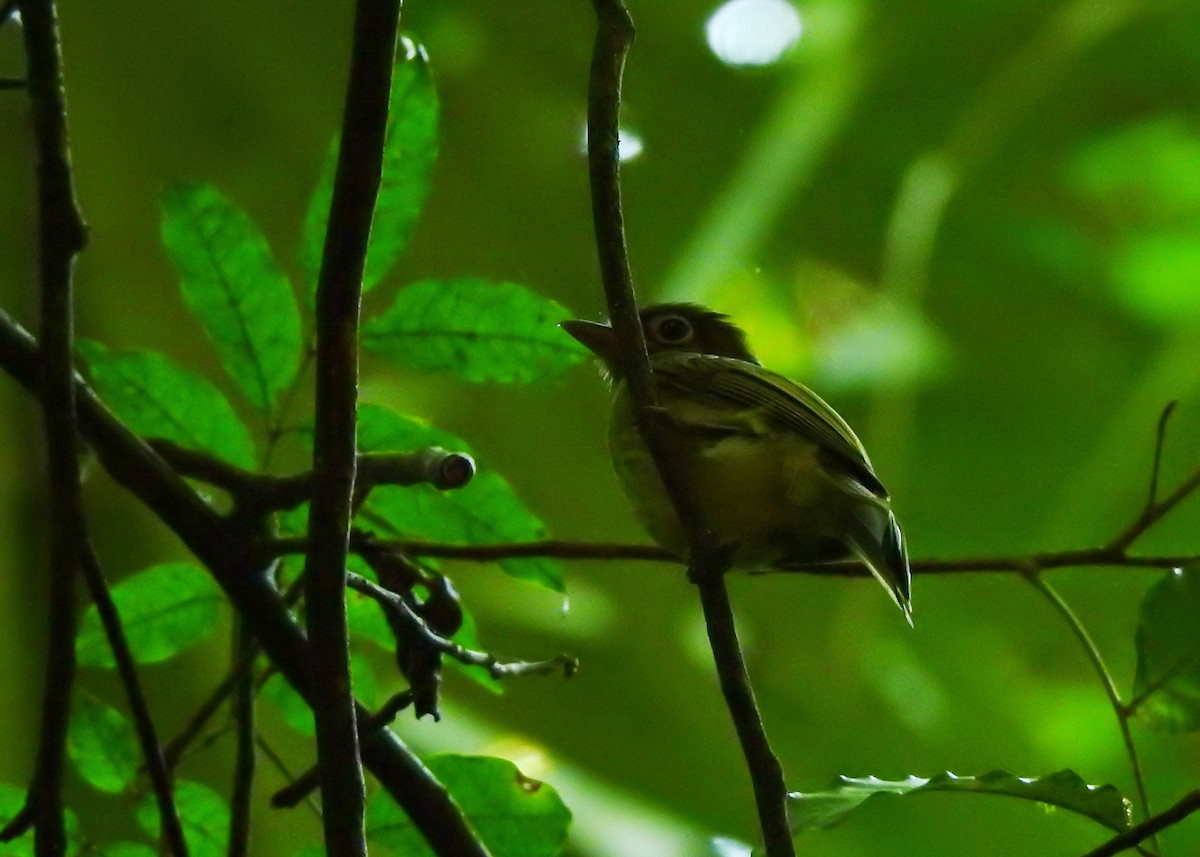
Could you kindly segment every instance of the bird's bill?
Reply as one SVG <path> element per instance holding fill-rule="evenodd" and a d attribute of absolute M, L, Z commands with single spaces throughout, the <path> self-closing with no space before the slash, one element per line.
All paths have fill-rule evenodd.
<path fill-rule="evenodd" d="M 560 327 L 594 354 L 599 357 L 607 363 L 613 362 L 615 358 L 615 339 L 612 328 L 606 324 L 576 319 L 560 322 Z"/>

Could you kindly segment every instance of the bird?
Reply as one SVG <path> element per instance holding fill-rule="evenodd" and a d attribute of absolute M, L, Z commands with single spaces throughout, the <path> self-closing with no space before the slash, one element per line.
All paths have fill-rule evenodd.
<path fill-rule="evenodd" d="M 748 345 L 746 334 L 725 315 L 692 302 L 649 305 L 639 311 L 669 454 L 681 463 L 710 533 L 731 554 L 731 567 L 743 570 L 778 569 L 857 557 L 881 584 L 912 625 L 911 576 L 905 539 L 892 509 L 889 493 L 877 476 L 864 446 L 845 420 L 812 390 L 762 366 Z M 614 391 L 608 438 L 614 468 L 638 520 L 659 545 L 682 560 L 687 560 L 688 538 L 638 430 L 613 328 L 608 324 L 572 318 L 559 326 L 597 357 Z"/>

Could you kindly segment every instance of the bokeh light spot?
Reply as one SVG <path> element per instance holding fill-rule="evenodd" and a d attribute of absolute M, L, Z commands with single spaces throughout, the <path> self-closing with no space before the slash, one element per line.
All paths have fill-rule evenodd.
<path fill-rule="evenodd" d="M 727 0 L 710 17 L 706 25 L 707 42 L 713 53 L 725 64 L 737 66 L 763 66 L 776 62 L 799 40 L 803 29 L 801 19 L 795 7 L 787 0 Z"/>

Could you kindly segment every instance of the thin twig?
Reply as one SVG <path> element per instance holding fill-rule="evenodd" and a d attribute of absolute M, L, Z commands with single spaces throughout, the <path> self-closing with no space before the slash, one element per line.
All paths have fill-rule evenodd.
<path fill-rule="evenodd" d="M 256 770 L 256 690 L 252 670 L 244 670 L 235 683 L 232 709 L 237 734 L 233 783 L 230 800 L 230 826 L 227 853 L 230 857 L 244 857 L 250 853 L 253 787 Z M 239 619 L 234 634 L 234 648 L 237 663 L 252 662 L 257 649 L 245 623 Z"/>
<path fill-rule="evenodd" d="M 1026 579 L 1051 603 L 1067 624 L 1083 649 L 1099 678 L 1117 721 L 1131 769 L 1141 806 L 1143 819 L 1151 818 L 1151 811 L 1143 774 L 1129 725 L 1129 714 L 1121 699 L 1115 682 L 1099 650 L 1082 622 L 1059 593 L 1034 571 L 1025 575 Z M 1161 851 L 1156 842 L 1156 851 Z"/>
<path fill-rule="evenodd" d="M 1162 457 L 1165 444 L 1166 431 L 1169 420 L 1178 404 L 1178 400 L 1172 400 L 1166 405 L 1161 413 L 1157 424 L 1155 445 L 1151 476 L 1146 509 L 1152 508 L 1157 501 L 1158 485 L 1160 474 Z"/>
<path fill-rule="evenodd" d="M 81 568 L 111 651 L 130 706 L 130 710 L 161 820 L 162 839 L 169 853 L 178 857 L 187 857 L 188 851 L 174 797 L 170 774 L 138 675 L 134 659 L 128 644 L 118 612 L 92 547 L 87 545 L 81 558 Z"/>
<path fill-rule="evenodd" d="M 35 770 L 26 798 L 25 810 L 0 831 L 0 840 L 7 842 L 33 825 L 37 855 L 65 854 L 67 847 L 63 800 L 64 760 L 75 671 L 75 642 L 77 627 L 75 587 L 79 564 L 88 541 L 81 496 L 78 417 L 76 408 L 72 359 L 74 332 L 72 272 L 75 258 L 86 244 L 86 231 L 75 195 L 70 159 L 57 15 L 53 0 L 24 0 L 17 4 L 22 21 L 37 164 L 39 267 L 42 348 L 38 390 L 43 408 L 48 470 L 49 538 L 49 619 L 40 731 Z M 6 20 L 12 7 L 5 7 Z"/>
<path fill-rule="evenodd" d="M 260 736 L 257 740 L 258 747 L 286 780 L 291 784 L 297 783 L 298 779 L 271 745 Z M 318 769 L 315 765 L 300 777 L 311 776 L 311 785 L 301 797 L 318 820 L 322 817 L 321 808 L 311 793 L 319 787 L 319 776 Z M 299 800 L 287 806 L 293 806 L 301 802 Z"/>
<path fill-rule="evenodd" d="M 671 455 L 666 430 L 656 405 L 657 399 L 641 326 L 625 238 L 619 171 L 619 119 L 623 66 L 634 37 L 634 27 L 623 0 L 592 0 L 598 20 L 588 90 L 588 157 L 594 226 L 605 297 L 618 351 L 619 375 L 628 388 L 640 437 L 648 448 L 689 542 L 689 578 L 698 586 L 719 680 L 750 771 L 767 857 L 790 857 L 795 853 L 787 820 L 787 791 L 780 764 L 771 749 L 758 712 L 736 632 L 725 581 L 731 558 L 729 552 L 716 545 L 709 531 L 697 496 L 690 490 L 688 474 L 677 457 Z"/>
<path fill-rule="evenodd" d="M 1088 852 L 1082 857 L 1110 857 L 1135 847 L 1146 839 L 1156 836 L 1159 832 L 1179 822 L 1200 809 L 1200 789 L 1188 793 L 1173 806 L 1114 837 L 1099 847 Z"/>

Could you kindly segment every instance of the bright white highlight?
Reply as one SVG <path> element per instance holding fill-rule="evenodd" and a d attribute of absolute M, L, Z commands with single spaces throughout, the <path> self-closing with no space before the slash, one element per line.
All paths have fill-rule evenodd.
<path fill-rule="evenodd" d="M 709 18 L 706 25 L 706 36 L 709 47 L 722 62 L 736 66 L 763 66 L 776 62 L 799 40 L 803 29 L 801 19 L 795 7 L 787 0 L 727 0 Z"/>

